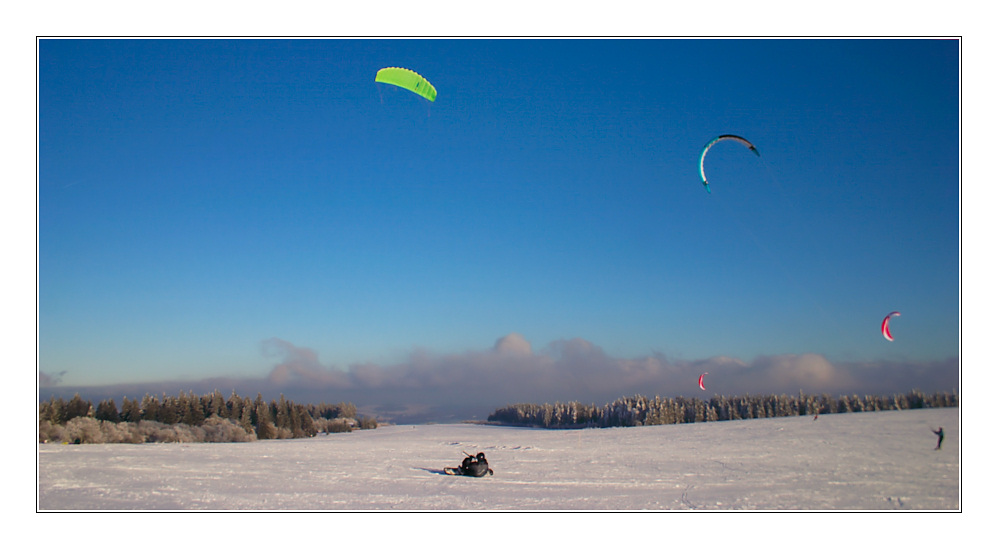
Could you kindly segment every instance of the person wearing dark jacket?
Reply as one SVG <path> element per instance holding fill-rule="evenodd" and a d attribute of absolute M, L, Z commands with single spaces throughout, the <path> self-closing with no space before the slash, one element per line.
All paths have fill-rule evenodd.
<path fill-rule="evenodd" d="M 461 468 L 464 475 L 478 477 L 482 477 L 492 473 L 484 454 L 480 452 L 474 458 L 468 457 L 464 461 Z"/>
<path fill-rule="evenodd" d="M 487 475 L 492 475 L 493 471 L 488 467 L 488 463 L 484 454 L 480 452 L 475 456 L 468 455 L 463 461 L 459 468 L 448 468 L 444 470 L 449 474 L 457 474 L 476 477 L 483 477 Z"/>
<path fill-rule="evenodd" d="M 944 436 L 943 428 L 941 427 L 940 426 L 938 430 L 932 430 L 932 432 L 938 436 L 937 446 L 936 446 L 935 450 L 940 450 L 942 442 L 943 442 Z"/>

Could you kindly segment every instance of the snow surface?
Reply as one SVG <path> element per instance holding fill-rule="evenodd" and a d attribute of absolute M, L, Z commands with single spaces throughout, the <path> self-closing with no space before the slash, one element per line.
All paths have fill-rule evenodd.
<path fill-rule="evenodd" d="M 245 443 L 61 445 L 38 444 L 38 510 L 742 510 L 961 510 L 960 409 L 947 408 L 798 417 L 607 429 L 551 430 L 466 424 L 399 425 L 312 438 Z M 476 478 L 445 475 L 442 468 L 458 465 L 464 453 L 485 452 L 495 476 Z M 943 448 L 935 452 L 936 437 L 930 430 L 945 428 Z"/>

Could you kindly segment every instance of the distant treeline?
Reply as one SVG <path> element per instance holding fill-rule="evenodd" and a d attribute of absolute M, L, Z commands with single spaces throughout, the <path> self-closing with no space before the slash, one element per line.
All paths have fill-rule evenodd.
<path fill-rule="evenodd" d="M 95 443 L 190 442 L 242 442 L 256 440 L 312 437 L 321 432 L 348 432 L 356 428 L 372 429 L 377 427 L 377 420 L 366 417 L 356 418 L 356 407 L 349 403 L 309 405 L 297 404 L 283 397 L 266 402 L 259 393 L 255 400 L 233 394 L 227 398 L 216 392 L 200 396 L 182 393 L 176 397 L 164 395 L 162 399 L 147 395 L 140 400 L 123 398 L 120 410 L 113 399 L 102 400 L 95 406 L 77 394 L 69 401 L 54 397 L 39 404 L 39 442 Z"/>
<path fill-rule="evenodd" d="M 527 425 L 554 428 L 593 428 L 669 424 L 789 416 L 812 416 L 821 414 L 945 407 L 958 407 L 958 399 L 955 394 L 946 393 L 924 394 L 917 389 L 905 395 L 875 396 L 841 396 L 833 399 L 829 394 L 791 396 L 787 395 L 715 396 L 707 400 L 683 397 L 671 398 L 637 396 L 621 398 L 602 406 L 575 402 L 547 404 L 513 404 L 496 410 L 487 417 L 489 422 L 513 425 Z"/>

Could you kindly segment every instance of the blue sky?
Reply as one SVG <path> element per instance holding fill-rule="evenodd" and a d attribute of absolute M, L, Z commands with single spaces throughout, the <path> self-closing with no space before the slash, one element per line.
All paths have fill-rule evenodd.
<path fill-rule="evenodd" d="M 38 45 L 38 360 L 43 398 L 59 387 L 113 386 L 143 393 L 155 384 L 229 380 L 240 393 L 324 391 L 326 401 L 352 400 L 399 407 L 440 405 L 472 395 L 486 412 L 511 400 L 609 399 L 629 393 L 703 396 L 694 381 L 706 369 L 719 392 L 822 390 L 860 392 L 954 389 L 960 346 L 960 42 L 953 40 L 904 39 L 424 40 L 41 40 Z M 376 70 L 388 66 L 410 67 L 432 81 L 439 94 L 433 104 L 402 89 L 373 82 Z M 706 158 L 711 195 L 700 185 L 697 158 L 706 141 L 730 132 L 755 143 L 759 158 L 735 143 L 719 143 Z M 880 337 L 879 320 L 896 309 L 893 343 Z"/>

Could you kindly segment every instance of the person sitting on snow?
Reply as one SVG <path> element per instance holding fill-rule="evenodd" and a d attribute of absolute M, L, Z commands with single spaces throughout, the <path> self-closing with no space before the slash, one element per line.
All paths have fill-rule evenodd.
<path fill-rule="evenodd" d="M 479 452 L 472 460 L 469 455 L 462 464 L 462 473 L 469 476 L 482 477 L 488 474 L 493 474 L 492 470 L 488 466 L 484 453 Z"/>
<path fill-rule="evenodd" d="M 483 477 L 487 475 L 492 475 L 493 471 L 488 466 L 484 453 L 479 452 L 476 456 L 467 455 L 459 468 L 448 468 L 444 470 L 449 474 L 458 474 L 476 477 Z"/>

